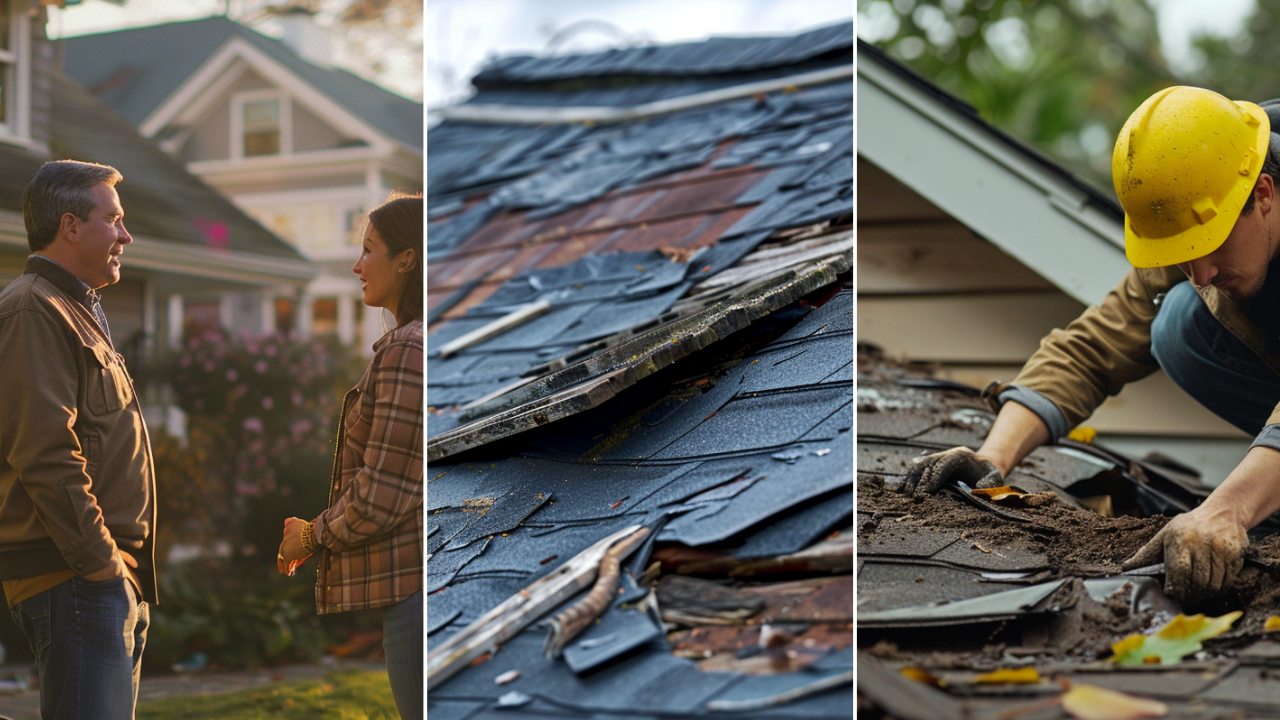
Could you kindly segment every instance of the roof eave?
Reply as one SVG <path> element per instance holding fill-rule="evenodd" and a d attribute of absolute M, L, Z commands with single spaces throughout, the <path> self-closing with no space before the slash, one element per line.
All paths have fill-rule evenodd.
<path fill-rule="evenodd" d="M 939 101 L 937 88 L 924 89 L 858 43 L 858 154 L 880 167 L 967 226 L 1045 277 L 1071 296 L 1087 304 L 1098 304 L 1130 268 L 1123 251 L 1123 215 L 1116 204 L 1068 173 L 970 113 L 961 112 L 955 104 Z"/>

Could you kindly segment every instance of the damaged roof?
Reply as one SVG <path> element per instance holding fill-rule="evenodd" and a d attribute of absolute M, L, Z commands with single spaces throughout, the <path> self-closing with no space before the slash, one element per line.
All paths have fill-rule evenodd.
<path fill-rule="evenodd" d="M 430 131 L 428 262 L 428 382 L 427 589 L 429 708 L 446 716 L 687 717 L 732 710 L 767 717 L 851 717 L 853 463 L 852 88 L 829 80 L 693 106 L 624 122 L 527 124 L 446 120 Z M 790 38 L 724 38 L 674 48 L 497 63 L 476 79 L 480 91 L 468 106 L 510 102 L 514 92 L 536 106 L 579 101 L 596 86 L 619 91 L 621 75 L 651 98 L 676 96 L 710 77 L 722 91 L 759 80 L 761 71 L 785 77 L 852 61 L 853 26 L 845 24 Z M 548 629 L 572 623 L 586 607 L 594 619 L 557 654 Z M 614 539 L 629 548 L 615 579 L 601 558 Z M 675 73 L 673 57 L 703 59 Z"/>
<path fill-rule="evenodd" d="M 1096 445 L 1067 441 L 1037 449 L 1005 479 L 1017 492 L 1002 503 L 980 499 L 967 488 L 951 487 L 936 496 L 916 498 L 897 491 L 913 458 L 955 446 L 979 447 L 994 418 L 975 389 L 933 378 L 925 371 L 893 362 L 870 349 L 858 350 L 857 519 L 858 713 L 907 719 L 1011 716 L 1063 691 L 1055 678 L 1157 698 L 1169 706 L 1168 717 L 1274 717 L 1280 686 L 1267 670 L 1279 655 L 1263 629 L 1266 618 L 1277 613 L 1277 524 L 1271 520 L 1255 528 L 1242 577 L 1219 601 L 1197 608 L 1183 608 L 1162 594 L 1163 565 L 1122 573 L 1120 564 L 1152 537 L 1170 516 L 1188 510 L 1211 491 L 1192 472 L 1155 454 L 1137 461 Z M 1111 661 L 1113 644 L 1128 636 L 1155 632 L 1180 613 L 1220 616 L 1236 609 L 1244 612 L 1231 630 L 1204 643 L 1204 651 L 1173 665 L 1121 667 Z M 1023 668 L 1035 669 L 1040 680 L 1023 684 L 989 684 L 977 680 L 980 673 Z M 904 668 L 910 676 L 941 680 L 940 688 L 903 676 Z"/>

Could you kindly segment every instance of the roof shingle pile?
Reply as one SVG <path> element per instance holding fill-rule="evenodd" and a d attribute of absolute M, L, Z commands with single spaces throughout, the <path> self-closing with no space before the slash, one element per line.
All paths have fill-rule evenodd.
<path fill-rule="evenodd" d="M 428 707 L 443 717 L 478 718 L 500 709 L 503 717 L 687 717 L 738 709 L 740 717 L 846 717 L 852 715 L 852 611 L 853 337 L 851 276 L 852 92 L 848 82 L 792 88 L 614 125 L 508 125 L 446 121 L 430 131 L 428 273 L 431 330 L 428 339 Z M 623 563 L 597 618 L 556 657 L 544 656 L 545 619 L 576 602 L 572 588 L 542 604 L 543 589 L 581 567 L 580 553 L 636 526 L 651 531 Z M 854 39 L 850 25 L 820 31 L 839 40 L 814 52 L 782 52 L 806 37 L 770 39 L 776 72 L 849 62 Z M 503 103 L 514 93 L 560 97 L 539 68 L 598 67 L 594 59 L 526 59 L 503 67 Z M 761 70 L 752 50 L 762 39 L 715 40 L 716 78 L 729 88 Z M 625 73 L 633 84 L 687 93 L 682 77 L 660 63 L 647 70 L 643 58 L 665 58 L 664 50 L 627 55 Z M 580 84 L 616 85 L 615 69 L 573 77 Z M 739 65 L 724 62 L 726 43 L 740 42 Z M 591 587 L 594 564 L 575 588 Z M 679 50 L 696 58 L 700 44 Z"/>

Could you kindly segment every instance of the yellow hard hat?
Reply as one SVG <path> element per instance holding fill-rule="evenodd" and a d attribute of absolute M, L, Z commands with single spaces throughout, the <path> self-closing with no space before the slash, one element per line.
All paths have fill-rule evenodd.
<path fill-rule="evenodd" d="M 1212 91 L 1190 87 L 1170 87 L 1155 93 L 1134 111 L 1120 131 L 1113 153 L 1112 168 L 1114 188 L 1125 211 L 1125 251 L 1135 268 L 1168 266 L 1204 257 L 1218 248 L 1230 233 L 1260 173 L 1270 137 L 1270 120 L 1257 104 L 1232 101 Z"/>

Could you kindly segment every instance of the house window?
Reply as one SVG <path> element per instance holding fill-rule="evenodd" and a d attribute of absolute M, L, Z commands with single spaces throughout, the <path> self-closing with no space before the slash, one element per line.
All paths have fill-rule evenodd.
<path fill-rule="evenodd" d="M 288 99 L 275 90 L 241 92 L 232 98 L 232 156 L 236 158 L 260 157 L 287 154 L 291 151 L 291 108 Z"/>
<path fill-rule="evenodd" d="M 28 26 L 26 17 L 14 0 L 0 0 L 0 137 L 19 138 L 27 136 L 29 93 L 29 55 L 24 35 Z"/>
<path fill-rule="evenodd" d="M 243 103 L 244 121 L 243 139 L 245 156 L 274 155 L 280 153 L 280 104 L 278 99 L 265 99 Z"/>
<path fill-rule="evenodd" d="M 344 211 L 344 235 L 349 244 L 358 246 L 362 244 L 366 221 L 366 215 L 363 205 Z"/>

